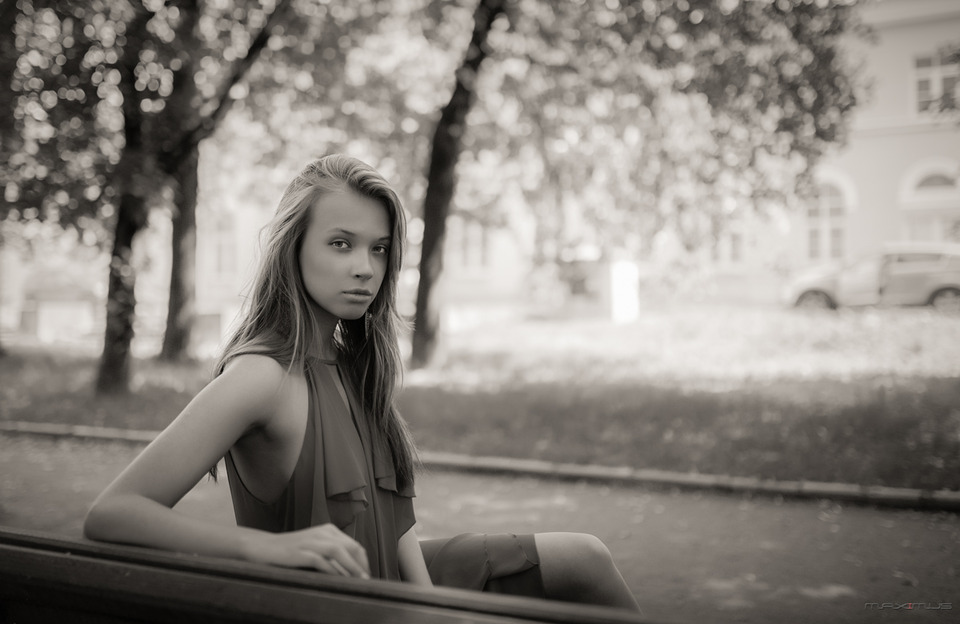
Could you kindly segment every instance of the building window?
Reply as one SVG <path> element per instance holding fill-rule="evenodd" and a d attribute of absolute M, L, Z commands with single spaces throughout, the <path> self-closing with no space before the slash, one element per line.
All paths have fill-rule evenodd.
<path fill-rule="evenodd" d="M 957 224 L 960 219 L 960 178 L 957 174 L 957 163 L 946 162 L 937 167 L 930 166 L 909 179 L 909 187 L 906 193 L 901 193 L 902 208 L 906 211 L 905 218 L 909 240 L 956 241 L 960 235 Z"/>
<path fill-rule="evenodd" d="M 918 191 L 935 190 L 952 190 L 957 187 L 955 179 L 944 174 L 933 174 L 924 178 L 917 184 L 916 188 Z"/>
<path fill-rule="evenodd" d="M 819 260 L 828 258 L 839 259 L 844 256 L 846 202 L 837 186 L 827 184 L 820 187 L 818 200 L 809 206 L 807 212 L 808 236 L 808 260 Z"/>
<path fill-rule="evenodd" d="M 810 229 L 808 233 L 808 255 L 809 259 L 814 260 L 820 259 L 820 233 L 819 229 Z"/>
<path fill-rule="evenodd" d="M 952 242 L 960 242 L 960 218 L 948 218 L 945 223 L 945 228 L 946 240 Z"/>
<path fill-rule="evenodd" d="M 944 53 L 915 58 L 915 66 L 917 105 L 917 111 L 921 113 L 936 112 L 956 107 L 957 86 L 960 81 L 960 65 L 957 61 L 956 56 Z"/>
<path fill-rule="evenodd" d="M 896 256 L 896 262 L 900 263 L 911 264 L 923 263 L 934 264 L 940 262 L 943 258 L 942 254 L 930 253 L 901 253 Z"/>
<path fill-rule="evenodd" d="M 842 228 L 835 227 L 831 229 L 831 237 L 830 250 L 831 258 L 838 259 L 843 257 L 844 249 L 843 250 L 844 233 Z"/>

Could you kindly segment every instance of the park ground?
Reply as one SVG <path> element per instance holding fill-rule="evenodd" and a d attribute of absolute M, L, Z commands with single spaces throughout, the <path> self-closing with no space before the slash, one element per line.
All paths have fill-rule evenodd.
<path fill-rule="evenodd" d="M 420 448 L 432 451 L 790 481 L 813 481 L 934 490 L 960 490 L 960 317 L 938 314 L 928 309 L 847 310 L 811 315 L 790 309 L 703 305 L 650 307 L 635 322 L 621 326 L 588 319 L 527 321 L 478 327 L 446 336 L 437 366 L 407 372 L 399 403 Z M 97 369 L 97 345 L 43 345 L 3 340 L 11 355 L 0 359 L 0 420 L 162 430 L 212 376 L 212 361 L 168 365 L 145 357 L 132 362 L 134 393 L 102 398 L 91 393 Z"/>
<path fill-rule="evenodd" d="M 825 622 L 860 624 L 888 621 L 954 622 L 960 609 L 960 518 L 957 514 L 869 508 L 819 500 L 793 500 L 702 492 L 683 492 L 507 475 L 493 476 L 427 470 L 418 483 L 418 533 L 426 539 L 468 531 L 499 532 L 574 531 L 594 533 L 607 544 L 649 621 L 714 623 Z M 0 524 L 79 538 L 85 510 L 99 492 L 141 450 L 139 444 L 0 433 Z M 179 510 L 225 524 L 234 522 L 227 484 L 204 480 L 179 505 Z M 866 603 L 956 605 L 954 610 L 878 610 L 865 607 Z"/>
<path fill-rule="evenodd" d="M 704 305 L 646 308 L 637 322 L 621 327 L 588 320 L 551 320 L 478 328 L 448 336 L 438 366 L 407 373 L 400 405 L 422 450 L 761 478 L 957 491 L 960 485 L 960 321 L 928 310 L 867 310 L 807 315 L 793 310 Z M 517 532 L 568 530 L 593 533 L 605 540 L 650 620 L 669 622 L 798 622 L 955 621 L 960 608 L 960 518 L 957 514 L 869 508 L 826 501 L 671 491 L 529 477 L 490 476 L 429 470 L 419 481 L 419 531 L 424 538 L 468 531 Z M 0 360 L 0 420 L 161 430 L 209 378 L 211 362 L 171 365 L 144 358 L 135 360 L 132 395 L 100 398 L 91 392 L 96 369 L 96 345 L 42 345 L 4 338 L 10 355 Z M 87 505 L 139 450 L 134 444 L 0 433 L 0 523 L 77 536 Z M 202 483 L 181 504 L 185 511 L 232 523 L 226 484 Z M 959 609 L 864 608 L 866 603 L 933 606 L 948 602 Z"/>

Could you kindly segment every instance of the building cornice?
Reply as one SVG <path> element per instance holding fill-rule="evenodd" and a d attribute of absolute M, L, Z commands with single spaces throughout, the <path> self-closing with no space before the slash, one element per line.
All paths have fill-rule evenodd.
<path fill-rule="evenodd" d="M 855 123 L 851 129 L 851 138 L 867 138 L 889 136 L 944 134 L 960 135 L 960 119 L 955 118 L 951 120 L 893 120 L 864 123 Z"/>
<path fill-rule="evenodd" d="M 864 21 L 869 25 L 875 27 L 904 26 L 945 20 L 953 18 L 960 18 L 960 1 L 956 0 L 869 0 L 863 3 L 861 15 Z"/>

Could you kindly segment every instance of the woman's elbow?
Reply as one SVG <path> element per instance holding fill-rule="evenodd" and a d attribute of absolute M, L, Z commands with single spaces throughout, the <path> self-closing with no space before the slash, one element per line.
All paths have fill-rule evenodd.
<path fill-rule="evenodd" d="M 86 514 L 83 525 L 83 534 L 85 538 L 97 541 L 115 541 L 117 537 L 117 527 L 122 521 L 122 511 L 113 498 L 101 496 L 95 501 Z"/>

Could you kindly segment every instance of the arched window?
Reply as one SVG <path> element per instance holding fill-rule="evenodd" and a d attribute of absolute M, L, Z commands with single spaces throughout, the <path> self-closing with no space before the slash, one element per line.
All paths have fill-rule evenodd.
<path fill-rule="evenodd" d="M 900 200 L 906 237 L 910 240 L 960 240 L 960 163 L 949 159 L 927 159 L 910 168 L 901 181 Z"/>
<path fill-rule="evenodd" d="M 807 252 L 808 259 L 815 260 L 838 259 L 843 257 L 845 252 L 845 231 L 844 224 L 847 211 L 845 197 L 837 186 L 828 183 L 820 185 L 817 201 L 809 205 L 807 213 L 807 229 L 808 233 Z"/>
<path fill-rule="evenodd" d="M 926 176 L 917 184 L 916 189 L 921 192 L 931 189 L 942 190 L 953 190 L 957 185 L 956 179 L 945 174 L 937 174 Z"/>

